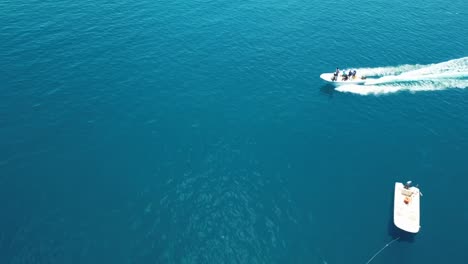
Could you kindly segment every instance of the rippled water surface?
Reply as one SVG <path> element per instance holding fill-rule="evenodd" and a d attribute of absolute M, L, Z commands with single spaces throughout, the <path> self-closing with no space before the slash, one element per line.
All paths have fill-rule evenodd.
<path fill-rule="evenodd" d="M 364 263 L 394 238 L 402 237 L 377 255 L 371 263 L 463 263 L 467 261 L 468 207 L 465 197 L 468 171 L 468 1 L 374 1 L 324 3 L 317 1 L 176 1 L 5 1 L 0 3 L 0 201 L 0 263 Z M 411 180 L 421 187 L 421 232 L 414 236 L 403 235 L 392 225 L 393 182 Z M 318 77 L 322 72 L 332 72 L 335 68 L 354 69 L 373 78 L 366 85 L 333 87 Z"/>

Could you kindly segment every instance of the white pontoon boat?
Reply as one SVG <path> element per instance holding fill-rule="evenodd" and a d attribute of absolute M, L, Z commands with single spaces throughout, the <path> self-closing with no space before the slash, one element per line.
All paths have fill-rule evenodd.
<path fill-rule="evenodd" d="M 399 228 L 405 231 L 412 233 L 417 233 L 420 228 L 420 198 L 421 194 L 419 189 L 417 187 L 411 186 L 411 181 L 409 181 L 405 184 L 398 182 L 395 183 L 394 206 L 394 224 Z"/>

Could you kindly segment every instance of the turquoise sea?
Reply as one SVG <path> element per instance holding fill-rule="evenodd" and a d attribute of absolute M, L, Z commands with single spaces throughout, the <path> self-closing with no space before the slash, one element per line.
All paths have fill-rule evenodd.
<path fill-rule="evenodd" d="M 310 263 L 315 264 L 383 263 L 467 263 L 468 257 L 468 6 L 467 0 L 359 1 L 248 0 L 237 3 L 224 0 L 165 1 L 138 1 L 2 0 L 0 10 L 0 263 Z M 415 235 L 404 234 L 393 227 L 393 183 L 410 180 L 421 187 L 421 231 Z M 372 84 L 334 88 L 319 78 L 321 73 L 334 71 L 336 67 L 351 69 L 375 78 Z"/>

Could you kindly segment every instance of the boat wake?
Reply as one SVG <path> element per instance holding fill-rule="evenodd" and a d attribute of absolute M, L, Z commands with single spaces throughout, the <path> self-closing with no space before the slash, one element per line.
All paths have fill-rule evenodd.
<path fill-rule="evenodd" d="M 354 93 L 363 95 L 376 94 L 381 94 L 394 93 L 400 91 L 409 91 L 411 92 L 441 90 L 451 88 L 468 88 L 468 57 L 456 59 L 440 63 L 427 65 L 404 65 L 393 67 L 358 68 L 357 71 L 366 76 L 370 77 L 366 83 L 362 85 L 343 85 L 336 88 L 337 91 Z"/>

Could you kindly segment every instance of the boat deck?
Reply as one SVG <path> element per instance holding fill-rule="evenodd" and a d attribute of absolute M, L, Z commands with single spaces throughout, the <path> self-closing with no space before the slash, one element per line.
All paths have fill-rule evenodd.
<path fill-rule="evenodd" d="M 348 80 L 343 80 L 342 75 L 338 76 L 337 80 L 334 81 L 333 78 L 334 77 L 333 73 L 324 73 L 320 75 L 320 78 L 332 84 L 338 86 L 336 85 L 355 84 L 364 84 L 366 80 L 367 79 L 362 79 L 362 76 L 357 75 L 353 77 L 346 79 Z"/>

